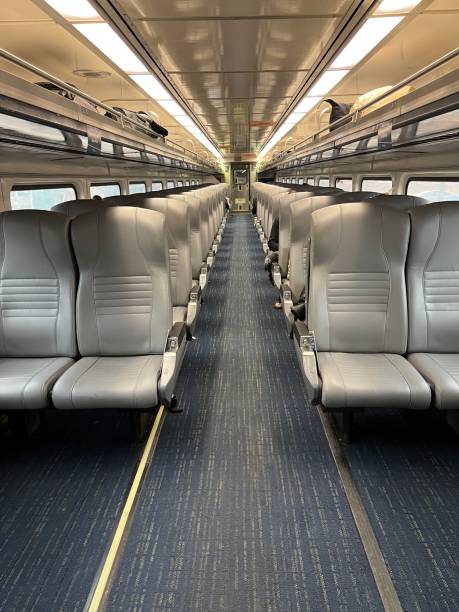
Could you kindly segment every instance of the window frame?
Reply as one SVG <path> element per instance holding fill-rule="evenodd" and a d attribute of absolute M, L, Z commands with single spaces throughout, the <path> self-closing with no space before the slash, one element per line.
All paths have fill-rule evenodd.
<path fill-rule="evenodd" d="M 424 197 L 421 195 L 408 193 L 410 183 L 415 182 L 421 183 L 424 182 L 436 182 L 455 183 L 459 183 L 459 176 L 443 176 L 445 175 L 437 176 L 427 176 L 423 175 L 421 176 L 413 176 L 408 178 L 405 185 L 404 194 L 416 197 Z M 458 195 L 458 200 L 449 200 L 452 202 L 459 201 L 459 193 Z M 435 204 L 435 201 L 430 203 Z M 440 200 L 436 201 L 439 202 Z"/>
<path fill-rule="evenodd" d="M 166 182 L 166 190 L 168 189 L 172 189 L 176 187 L 175 182 L 173 179 L 167 179 Z M 171 184 L 169 183 L 172 183 L 172 187 L 168 186 Z"/>
<path fill-rule="evenodd" d="M 146 193 L 147 191 L 147 185 L 146 181 L 129 181 L 128 184 L 128 194 L 131 195 L 137 194 L 140 193 Z M 130 189 L 131 185 L 142 185 L 145 187 L 145 191 L 141 191 L 141 192 L 136 191 L 131 193 Z"/>
<path fill-rule="evenodd" d="M 151 183 L 151 192 L 158 192 L 164 190 L 164 185 L 162 180 L 152 180 Z M 158 184 L 162 187 L 159 189 L 155 189 L 152 187 L 156 184 Z"/>
<path fill-rule="evenodd" d="M 95 195 L 100 195 L 98 194 L 93 194 L 91 191 L 93 186 L 94 187 L 115 186 L 117 186 L 119 190 L 119 193 L 114 196 L 103 196 L 106 197 L 114 197 L 117 195 L 122 195 L 122 191 L 121 184 L 117 182 L 105 182 L 101 183 L 97 182 L 98 183 L 90 183 L 89 186 L 89 190 L 91 200 Z"/>
<path fill-rule="evenodd" d="M 27 208 L 13 208 L 11 199 L 11 195 L 13 192 L 26 191 L 33 191 L 59 189 L 72 189 L 74 194 L 74 199 L 78 199 L 78 192 L 76 187 L 74 184 L 65 182 L 67 183 L 40 183 L 32 184 L 26 183 L 14 184 L 10 186 L 9 193 L 9 200 L 10 210 L 49 210 L 51 209 Z M 57 205 L 59 203 L 55 203 L 51 206 Z M 61 201 L 70 201 L 66 199 Z"/>
<path fill-rule="evenodd" d="M 364 184 L 365 181 L 390 181 L 391 183 L 391 191 L 393 194 L 394 185 L 394 181 L 393 177 L 389 176 L 383 176 L 380 175 L 376 176 L 365 176 L 361 177 L 359 184 L 360 188 L 360 191 L 375 191 L 369 188 L 364 188 L 363 184 Z M 385 195 L 386 192 L 376 192 L 382 194 L 380 195 Z"/>

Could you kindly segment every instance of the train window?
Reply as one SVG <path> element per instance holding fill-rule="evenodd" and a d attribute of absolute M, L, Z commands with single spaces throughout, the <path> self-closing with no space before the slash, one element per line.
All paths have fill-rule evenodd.
<path fill-rule="evenodd" d="M 152 191 L 161 191 L 163 188 L 162 182 L 160 181 L 153 181 L 152 184 Z"/>
<path fill-rule="evenodd" d="M 307 184 L 310 185 L 314 185 L 314 177 L 311 177 L 307 178 Z"/>
<path fill-rule="evenodd" d="M 392 194 L 393 183 L 391 178 L 364 178 L 361 183 L 361 191 L 372 191 L 377 193 L 388 194 Z"/>
<path fill-rule="evenodd" d="M 331 179 L 322 177 L 322 178 L 319 179 L 318 185 L 322 187 L 329 187 L 330 185 L 330 180 Z"/>
<path fill-rule="evenodd" d="M 12 189 L 10 196 L 11 208 L 14 210 L 25 209 L 50 210 L 53 206 L 65 201 L 76 199 L 77 195 L 75 187 L 67 185 L 60 185 L 58 186 L 49 186 L 45 187 L 31 186 L 17 186 Z"/>
<path fill-rule="evenodd" d="M 189 186 L 190 185 L 190 181 L 189 180 L 185 180 L 184 182 L 185 186 Z"/>
<path fill-rule="evenodd" d="M 146 183 L 142 182 L 131 182 L 133 183 L 129 183 L 129 194 L 144 193 L 146 192 Z"/>
<path fill-rule="evenodd" d="M 168 180 L 167 183 L 167 189 L 171 189 L 175 187 L 175 184 L 173 180 Z"/>
<path fill-rule="evenodd" d="M 303 185 L 304 183 L 304 178 L 299 178 L 298 181 L 300 185 Z"/>
<path fill-rule="evenodd" d="M 121 195 L 121 191 L 119 183 L 110 183 L 108 184 L 91 184 L 90 191 L 91 197 L 98 196 L 104 198 L 114 196 Z"/>
<path fill-rule="evenodd" d="M 177 187 L 183 187 L 183 182 L 182 180 L 178 180 L 177 183 Z"/>
<path fill-rule="evenodd" d="M 408 181 L 407 194 L 422 197 L 430 202 L 451 201 L 459 201 L 459 180 L 449 180 L 438 178 L 430 178 L 426 179 L 417 179 Z"/>
<path fill-rule="evenodd" d="M 337 178 L 335 182 L 335 187 L 343 190 L 351 192 L 352 190 L 352 179 L 350 178 Z"/>

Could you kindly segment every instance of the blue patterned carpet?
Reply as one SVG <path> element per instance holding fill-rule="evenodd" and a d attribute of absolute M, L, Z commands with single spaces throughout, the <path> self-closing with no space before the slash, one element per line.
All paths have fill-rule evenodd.
<path fill-rule="evenodd" d="M 197 329 L 198 341 L 189 348 L 178 395 L 184 414 L 168 416 L 133 518 L 131 530 L 109 598 L 109 611 L 291 612 L 381 610 L 381 604 L 315 409 L 305 409 L 302 384 L 293 348 L 280 314 L 271 307 L 277 295 L 267 281 L 260 247 L 249 215 L 233 215 L 227 226 Z"/>
<path fill-rule="evenodd" d="M 459 438 L 444 422 L 441 415 L 434 411 L 430 413 L 400 413 L 359 415 L 356 421 L 356 441 L 345 449 L 357 485 L 403 606 L 408 611 L 439 612 L 459 611 Z"/>
<path fill-rule="evenodd" d="M 120 510 L 141 450 L 140 446 L 129 443 L 129 421 L 125 418 L 113 419 L 113 415 L 106 415 L 102 418 L 63 413 L 50 416 L 35 438 L 21 443 L 16 440 L 0 439 L 0 611 L 5 612 L 53 612 L 82 611 L 96 573 Z"/>

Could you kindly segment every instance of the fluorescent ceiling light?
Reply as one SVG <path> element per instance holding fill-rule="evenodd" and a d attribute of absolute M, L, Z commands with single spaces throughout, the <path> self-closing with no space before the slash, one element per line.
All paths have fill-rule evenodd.
<path fill-rule="evenodd" d="M 308 95 L 302 99 L 302 101 L 294 108 L 293 112 L 295 113 L 300 112 L 306 113 L 310 110 L 317 104 L 318 104 L 321 99 L 321 97 L 311 97 Z"/>
<path fill-rule="evenodd" d="M 308 96 L 323 96 L 332 90 L 349 72 L 349 70 L 326 70 L 315 83 L 312 88 L 308 92 Z"/>
<path fill-rule="evenodd" d="M 177 122 L 181 124 L 184 127 L 191 131 L 190 127 L 191 128 L 194 128 L 195 126 L 194 122 L 191 119 L 191 118 L 186 115 L 184 116 L 177 116 L 176 118 Z"/>
<path fill-rule="evenodd" d="M 174 117 L 183 116 L 187 115 L 183 109 L 182 109 L 178 103 L 172 100 L 168 101 L 159 101 L 159 102 L 164 109 L 170 114 Z"/>
<path fill-rule="evenodd" d="M 77 19 L 100 19 L 100 16 L 90 3 L 86 0 L 45 0 L 49 6 L 50 6 L 57 12 L 68 20 Z"/>
<path fill-rule="evenodd" d="M 330 66 L 334 69 L 349 68 L 354 66 L 358 63 L 380 43 L 404 18 L 403 17 L 374 17 L 367 20 L 344 48 Z"/>
<path fill-rule="evenodd" d="M 129 75 L 131 79 L 139 85 L 149 96 L 155 100 L 173 100 L 168 92 L 154 75 L 148 74 L 133 74 Z"/>
<path fill-rule="evenodd" d="M 377 9 L 375 14 L 409 12 L 423 0 L 383 0 Z"/>
<path fill-rule="evenodd" d="M 288 125 L 294 126 L 295 125 L 304 117 L 306 113 L 302 112 L 292 112 L 287 118 L 284 123 Z"/>
<path fill-rule="evenodd" d="M 106 23 L 77 23 L 73 26 L 116 65 L 124 71 L 128 73 L 135 73 L 137 72 L 144 73 L 148 72 L 145 66 L 137 57 L 134 52 L 130 49 L 116 32 Z"/>

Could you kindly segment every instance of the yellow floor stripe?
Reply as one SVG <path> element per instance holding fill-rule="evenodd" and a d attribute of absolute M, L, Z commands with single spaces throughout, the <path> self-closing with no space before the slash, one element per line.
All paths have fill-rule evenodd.
<path fill-rule="evenodd" d="M 126 501 L 114 535 L 102 569 L 90 604 L 87 608 L 88 612 L 99 612 L 101 608 L 106 590 L 117 554 L 124 535 L 127 524 L 144 474 L 164 416 L 165 410 L 162 405 L 158 412 L 147 441 Z"/>

